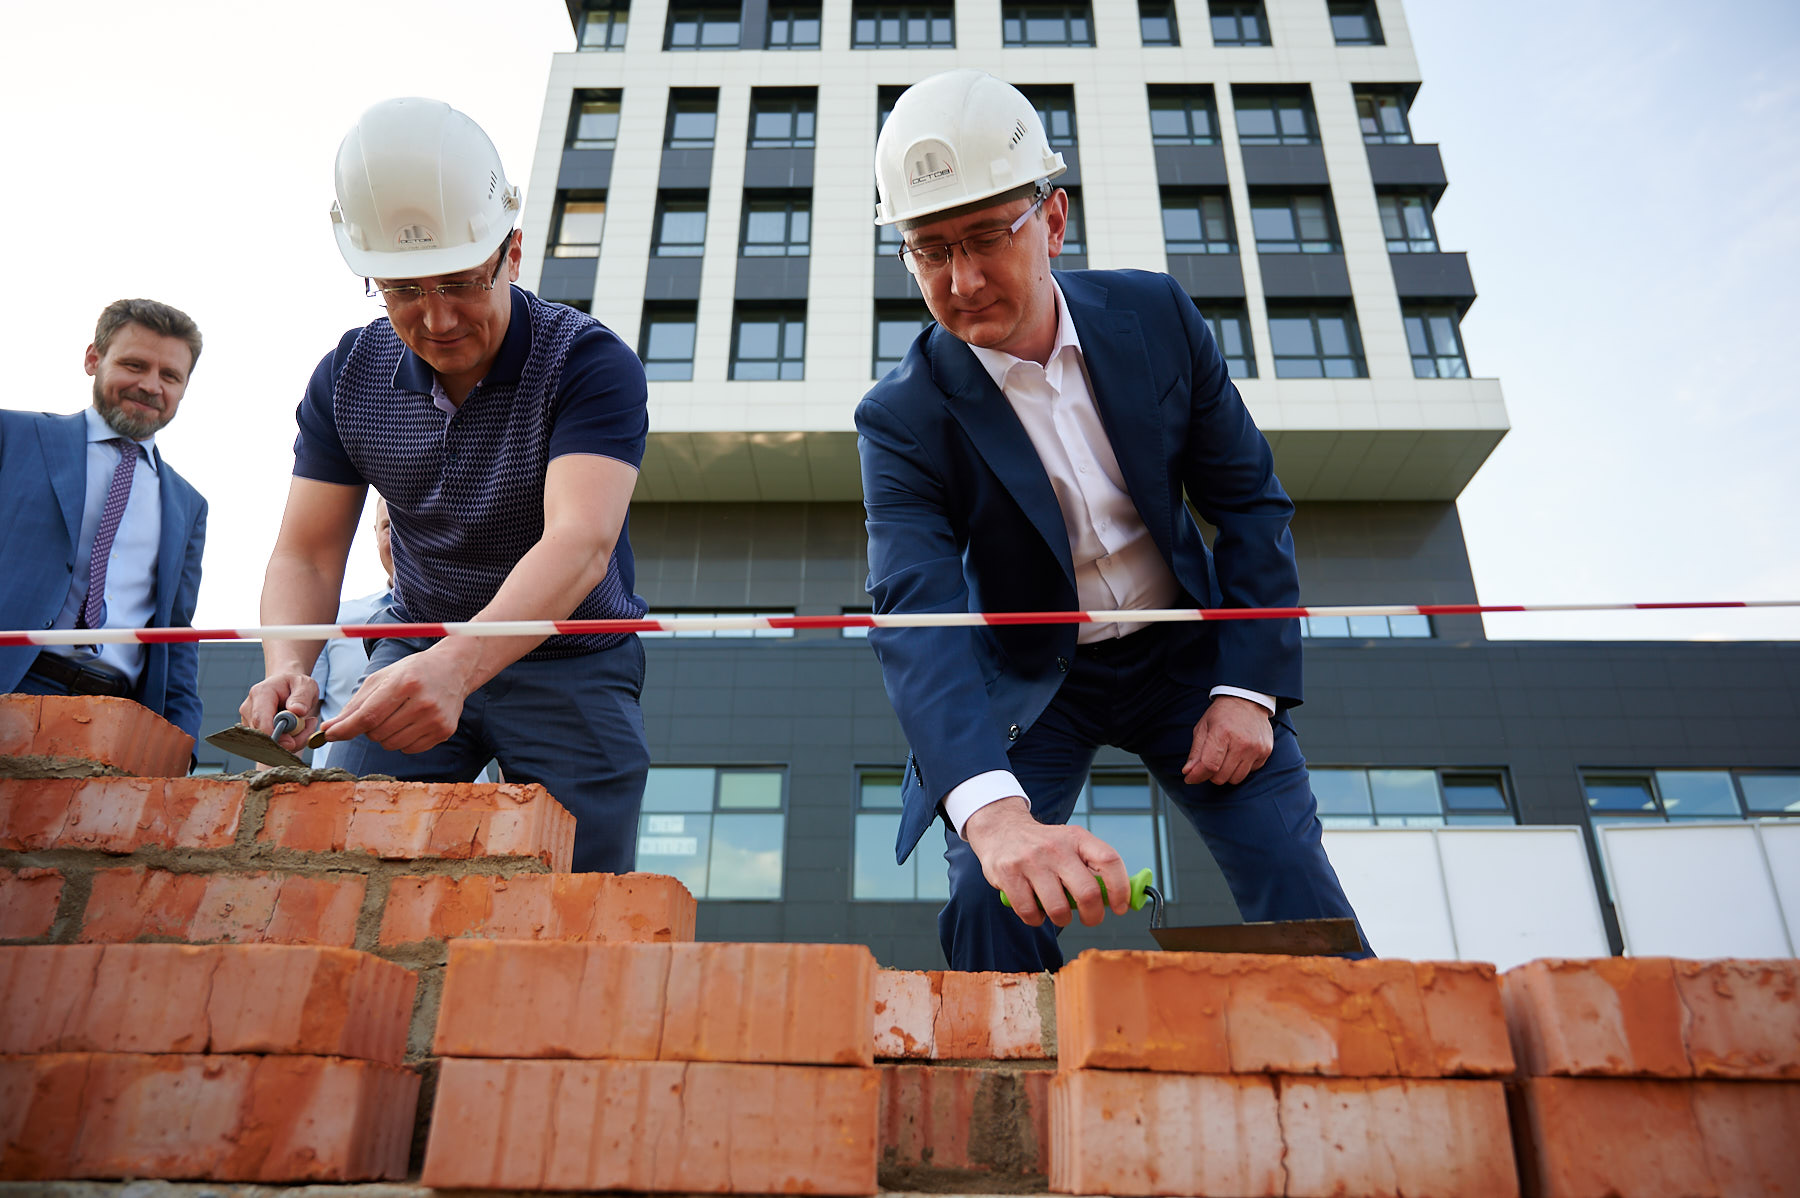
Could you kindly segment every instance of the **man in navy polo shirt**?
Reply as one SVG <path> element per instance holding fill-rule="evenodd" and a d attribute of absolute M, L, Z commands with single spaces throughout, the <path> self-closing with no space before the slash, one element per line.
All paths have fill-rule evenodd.
<path fill-rule="evenodd" d="M 387 315 L 347 334 L 316 368 L 298 412 L 294 476 L 260 607 L 265 624 L 327 623 L 336 612 L 345 564 L 369 485 L 388 502 L 394 577 L 394 601 L 378 622 L 438 622 L 640 617 L 625 519 L 647 433 L 646 378 L 632 350 L 593 318 L 508 285 L 518 278 L 521 250 L 513 223 L 520 203 L 491 142 L 473 120 L 437 100 L 385 100 L 364 114 L 339 147 L 333 215 L 339 249 Z M 324 723 L 334 766 L 414 780 L 467 781 L 495 757 L 509 781 L 538 782 L 577 817 L 574 870 L 631 870 L 648 758 L 640 706 L 645 656 L 635 635 L 374 641 L 362 683 L 340 714 Z M 240 708 L 244 723 L 267 730 L 282 706 L 302 717 L 302 726 L 281 743 L 295 750 L 318 725 L 319 687 L 310 676 L 320 642 L 265 641 L 265 676 Z"/>

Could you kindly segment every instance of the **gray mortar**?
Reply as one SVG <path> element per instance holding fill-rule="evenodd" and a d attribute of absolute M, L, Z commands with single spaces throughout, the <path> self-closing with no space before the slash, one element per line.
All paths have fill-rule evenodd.
<path fill-rule="evenodd" d="M 51 779 L 135 776 L 126 770 L 84 759 L 41 755 L 0 755 L 0 779 Z"/>
<path fill-rule="evenodd" d="M 223 776 L 230 779 L 245 781 L 251 791 L 263 790 L 285 782 L 303 785 L 318 782 L 359 781 L 382 782 L 399 780 L 393 776 L 382 774 L 357 775 L 347 770 L 335 767 L 314 768 L 305 766 L 280 766 Z"/>
<path fill-rule="evenodd" d="M 1057 1023 L 1054 984 L 1054 976 L 1045 971 L 1037 976 L 1037 1010 L 1040 1020 L 1040 1046 L 1053 1061 L 1058 1055 Z"/>

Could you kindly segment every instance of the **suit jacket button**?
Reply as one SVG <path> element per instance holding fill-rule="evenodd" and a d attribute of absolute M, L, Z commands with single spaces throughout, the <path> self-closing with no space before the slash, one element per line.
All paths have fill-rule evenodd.
<path fill-rule="evenodd" d="M 1021 729 L 1019 725 L 1013 723 L 1008 730 L 1008 735 L 1009 741 L 1016 741 L 1021 734 Z"/>
<path fill-rule="evenodd" d="M 1066 673 L 1069 668 L 1069 663 L 1067 659 L 1063 657 L 1057 657 L 1057 667 L 1060 672 Z"/>

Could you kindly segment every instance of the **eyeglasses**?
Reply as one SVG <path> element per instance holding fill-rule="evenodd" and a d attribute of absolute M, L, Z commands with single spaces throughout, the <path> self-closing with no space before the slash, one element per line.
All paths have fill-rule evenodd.
<path fill-rule="evenodd" d="M 405 309 L 418 304 L 429 294 L 457 304 L 472 304 L 480 301 L 483 295 L 493 290 L 512 244 L 510 235 L 501 248 L 489 279 L 464 280 L 441 283 L 430 289 L 414 285 L 383 287 L 376 286 L 372 280 L 365 279 L 365 294 L 387 309 Z"/>
<path fill-rule="evenodd" d="M 992 257 L 1009 249 L 1016 234 L 1044 202 L 1047 196 L 1040 196 L 1024 213 L 1007 228 L 987 231 L 954 242 L 903 248 L 897 253 L 910 272 L 916 276 L 932 275 L 949 265 L 957 245 L 961 246 L 967 257 Z"/>

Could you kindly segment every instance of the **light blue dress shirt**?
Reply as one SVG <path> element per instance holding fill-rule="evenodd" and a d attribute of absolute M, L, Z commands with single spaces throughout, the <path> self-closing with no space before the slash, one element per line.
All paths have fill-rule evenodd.
<path fill-rule="evenodd" d="M 138 456 L 130 496 L 115 536 L 106 573 L 102 628 L 146 628 L 155 613 L 155 591 L 161 535 L 159 464 L 153 437 L 126 447 Z M 86 487 L 82 520 L 69 593 L 53 625 L 57 629 L 75 629 L 87 588 L 92 550 L 120 450 L 103 442 L 120 436 L 92 406 L 85 411 L 87 448 Z M 145 646 L 134 644 L 97 646 L 60 646 L 48 649 L 81 664 L 97 660 L 122 672 L 134 687 L 144 666 Z"/>

